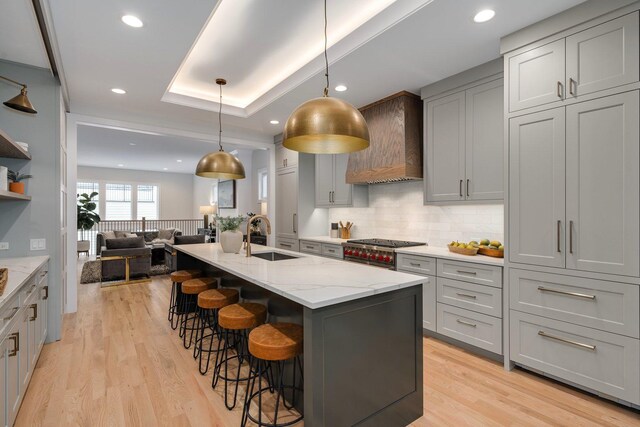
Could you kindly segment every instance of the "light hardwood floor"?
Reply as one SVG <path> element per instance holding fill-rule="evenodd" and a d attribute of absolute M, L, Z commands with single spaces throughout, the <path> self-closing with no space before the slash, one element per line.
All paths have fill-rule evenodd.
<path fill-rule="evenodd" d="M 226 411 L 219 392 L 211 389 L 210 375 L 203 377 L 198 372 L 190 351 L 183 349 L 175 331 L 171 330 L 166 319 L 170 283 L 166 277 L 147 284 L 123 286 L 101 289 L 96 285 L 79 285 L 79 312 L 65 316 L 62 340 L 45 346 L 16 422 L 18 426 L 238 426 L 241 410 Z M 640 426 L 639 413 L 520 370 L 505 373 L 501 364 L 478 357 L 434 339 L 426 338 L 424 342 L 424 417 L 412 425 L 419 426 Z"/>

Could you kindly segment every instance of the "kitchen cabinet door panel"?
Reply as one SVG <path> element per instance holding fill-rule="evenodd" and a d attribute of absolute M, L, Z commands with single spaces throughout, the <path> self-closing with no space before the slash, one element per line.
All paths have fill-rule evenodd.
<path fill-rule="evenodd" d="M 315 201 L 316 207 L 330 207 L 332 203 L 332 193 L 334 189 L 334 155 L 328 154 L 315 154 Z"/>
<path fill-rule="evenodd" d="M 297 206 L 298 184 L 298 171 L 294 168 L 282 170 L 277 172 L 276 177 L 276 213 L 277 237 L 281 237 L 295 239 L 297 238 Z"/>
<path fill-rule="evenodd" d="M 564 235 L 562 231 L 565 225 L 565 111 L 563 107 L 510 119 L 509 128 L 510 137 L 509 146 L 509 208 L 510 212 L 509 229 L 510 246 L 509 257 L 512 262 L 554 267 L 565 267 Z"/>
<path fill-rule="evenodd" d="M 16 323 L 12 330 L 9 333 L 8 338 L 17 333 L 15 341 L 9 338 L 5 341 L 5 345 L 7 353 L 6 359 L 7 365 L 6 374 L 7 420 L 7 425 L 12 426 L 16 418 L 20 403 L 20 394 L 22 391 L 20 375 L 20 360 L 21 352 L 25 352 L 20 347 L 26 337 L 21 334 L 19 327 L 20 323 Z M 14 350 L 18 350 L 16 353 Z"/>
<path fill-rule="evenodd" d="M 296 151 L 290 150 L 284 147 L 282 143 L 279 143 L 276 148 L 276 169 L 281 169 L 283 168 L 296 166 L 298 163 L 298 154 Z"/>
<path fill-rule="evenodd" d="M 638 81 L 639 75 L 639 62 L 638 39 L 639 35 L 638 12 L 635 12 L 578 33 L 566 38 L 567 97 L 574 97 Z"/>
<path fill-rule="evenodd" d="M 467 200 L 502 200 L 504 196 L 503 188 L 504 176 L 504 127 L 503 86 L 502 80 L 497 80 L 466 90 L 466 174 L 465 191 Z"/>
<path fill-rule="evenodd" d="M 352 205 L 352 185 L 346 183 L 346 175 L 349 157 L 349 154 L 338 154 L 333 155 L 334 159 L 334 171 L 333 169 L 334 187 L 332 197 L 333 206 L 348 206 Z"/>
<path fill-rule="evenodd" d="M 571 269 L 634 276 L 640 275 L 640 228 L 640 174 L 639 161 L 640 155 L 638 117 L 640 113 L 638 91 L 634 91 L 567 106 L 567 199 L 567 267 Z"/>
<path fill-rule="evenodd" d="M 6 372 L 7 367 L 6 362 L 7 353 L 6 348 L 6 343 L 10 340 L 6 339 L 4 341 L 0 341 L 0 426 L 5 427 L 7 424 L 7 388 L 6 383 L 7 379 Z"/>
<path fill-rule="evenodd" d="M 464 200 L 464 192 L 463 185 L 465 177 L 464 163 L 465 159 L 465 92 L 461 92 L 427 103 L 426 154 L 427 202 L 450 201 Z"/>
<path fill-rule="evenodd" d="M 561 102 L 564 98 L 565 62 L 565 40 L 561 39 L 542 46 L 514 56 L 509 59 L 509 111 L 516 111 L 540 105 Z"/>

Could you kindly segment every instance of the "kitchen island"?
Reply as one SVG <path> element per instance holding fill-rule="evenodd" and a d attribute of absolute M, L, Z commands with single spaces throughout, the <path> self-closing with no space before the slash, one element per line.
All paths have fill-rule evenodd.
<path fill-rule="evenodd" d="M 200 268 L 206 271 L 223 270 L 301 305 L 304 313 L 304 426 L 405 426 L 421 416 L 423 409 L 422 327 L 422 285 L 427 278 L 388 270 L 279 249 L 275 252 L 296 258 L 273 261 L 237 254 L 223 254 L 219 244 L 176 245 L 178 269 Z M 268 247 L 252 245 L 252 255 L 275 251 Z"/>

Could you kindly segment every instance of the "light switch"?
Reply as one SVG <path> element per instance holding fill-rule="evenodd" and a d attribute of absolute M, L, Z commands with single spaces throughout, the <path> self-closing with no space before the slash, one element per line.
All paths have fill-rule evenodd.
<path fill-rule="evenodd" d="M 30 242 L 30 251 L 46 250 L 46 239 L 31 239 Z"/>
<path fill-rule="evenodd" d="M 9 243 L 7 242 L 0 242 L 0 250 L 9 250 Z"/>

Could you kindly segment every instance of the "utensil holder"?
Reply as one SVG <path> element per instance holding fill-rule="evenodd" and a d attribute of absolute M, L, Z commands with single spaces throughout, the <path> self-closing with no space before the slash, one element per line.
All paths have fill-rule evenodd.
<path fill-rule="evenodd" d="M 344 228 L 342 228 L 340 229 L 341 233 L 341 238 L 344 239 L 349 239 L 351 238 L 351 234 L 350 229 Z"/>

